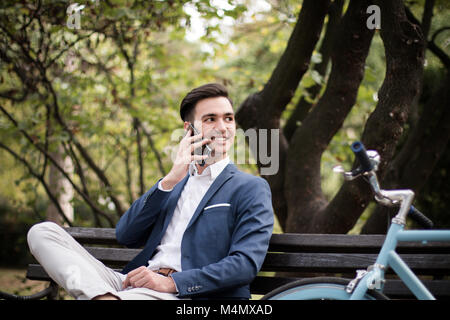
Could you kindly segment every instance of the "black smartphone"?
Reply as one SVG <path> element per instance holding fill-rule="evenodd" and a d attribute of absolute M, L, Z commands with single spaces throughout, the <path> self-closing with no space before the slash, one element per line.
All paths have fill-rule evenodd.
<path fill-rule="evenodd" d="M 208 155 L 209 158 L 211 155 L 212 149 L 206 144 L 202 146 L 201 154 L 204 155 Z M 199 132 L 190 122 L 189 125 L 191 127 L 192 131 L 192 135 L 196 135 L 200 133 Z M 200 167 L 201 166 L 204 166 L 206 163 L 205 159 L 204 159 L 199 162 Z"/>

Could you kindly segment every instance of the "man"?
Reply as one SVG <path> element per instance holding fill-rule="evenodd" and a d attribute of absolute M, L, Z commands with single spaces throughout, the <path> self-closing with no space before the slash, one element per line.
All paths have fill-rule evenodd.
<path fill-rule="evenodd" d="M 228 151 L 233 143 L 236 128 L 232 103 L 225 87 L 219 84 L 207 84 L 190 91 L 181 103 L 180 112 L 186 134 L 181 141 L 172 169 L 147 192 L 133 203 L 116 225 L 117 241 L 129 247 L 145 247 L 119 274 L 108 268 L 92 257 L 63 230 L 52 223 L 37 224 L 29 231 L 28 240 L 31 251 L 53 279 L 76 297 L 82 299 L 146 299 L 213 298 L 246 299 L 250 297 L 249 284 L 254 278 L 262 265 L 267 249 L 273 226 L 273 217 L 270 188 L 264 179 L 241 172 L 230 162 Z M 71 265 L 81 269 L 80 276 L 68 284 L 67 270 Z M 213 150 L 210 155 L 197 152 L 206 144 Z M 191 129 L 190 124 L 197 130 L 197 134 Z"/>

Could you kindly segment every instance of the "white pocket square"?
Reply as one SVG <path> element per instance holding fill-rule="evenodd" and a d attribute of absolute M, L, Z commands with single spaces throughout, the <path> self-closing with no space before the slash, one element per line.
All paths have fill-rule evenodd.
<path fill-rule="evenodd" d="M 216 204 L 205 207 L 204 210 L 205 211 L 209 209 L 215 208 L 218 207 L 230 207 L 230 204 L 228 203 L 218 203 L 220 204 Z"/>

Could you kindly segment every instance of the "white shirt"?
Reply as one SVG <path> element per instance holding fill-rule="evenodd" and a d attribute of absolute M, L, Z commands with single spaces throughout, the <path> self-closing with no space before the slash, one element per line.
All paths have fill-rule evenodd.
<path fill-rule="evenodd" d="M 227 157 L 217 162 L 210 165 L 199 175 L 194 162 L 189 165 L 189 178 L 186 183 L 178 201 L 171 220 L 159 245 L 156 249 L 157 253 L 153 257 L 148 263 L 148 268 L 152 270 L 157 270 L 160 268 L 170 268 L 181 272 L 181 242 L 186 229 L 200 202 L 216 178 L 230 162 L 230 159 Z M 160 182 L 157 187 L 162 191 L 171 192 L 172 190 L 164 190 Z"/>

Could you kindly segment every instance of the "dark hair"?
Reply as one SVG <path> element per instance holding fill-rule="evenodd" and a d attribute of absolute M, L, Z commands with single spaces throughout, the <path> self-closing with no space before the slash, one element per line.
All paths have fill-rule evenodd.
<path fill-rule="evenodd" d="M 232 100 L 228 96 L 228 92 L 225 86 L 221 84 L 217 83 L 208 83 L 192 90 L 185 96 L 181 103 L 180 108 L 180 115 L 182 120 L 186 121 L 192 116 L 192 112 L 199 101 L 207 98 L 218 97 L 224 97 L 228 99 L 232 106 Z"/>

